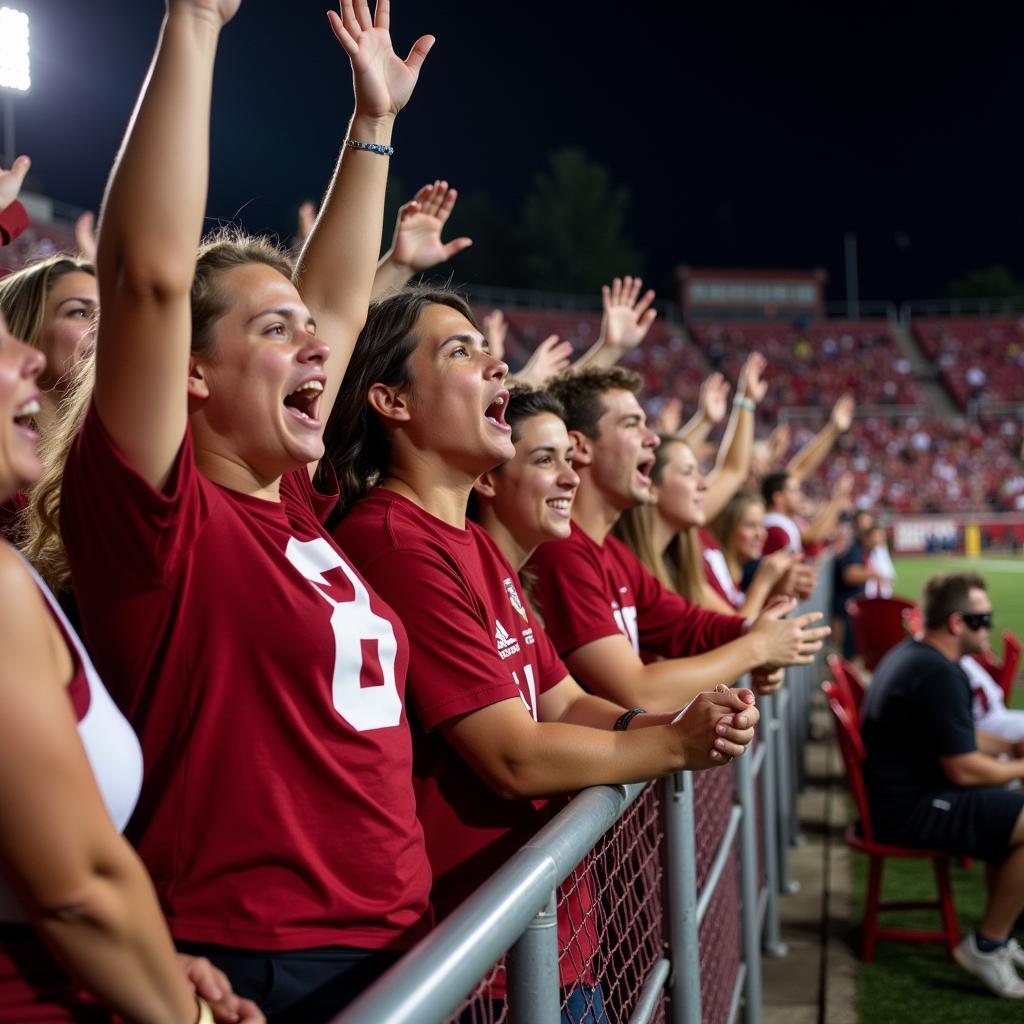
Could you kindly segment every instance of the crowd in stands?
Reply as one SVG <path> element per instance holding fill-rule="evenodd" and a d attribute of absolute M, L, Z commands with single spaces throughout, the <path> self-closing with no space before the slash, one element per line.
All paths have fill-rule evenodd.
<path fill-rule="evenodd" d="M 937 320 L 922 318 L 914 321 L 914 333 L 922 348 L 935 363 L 946 385 L 962 410 L 966 410 L 972 401 L 980 398 L 1004 402 L 1019 402 L 1024 391 L 1024 317 L 1002 317 L 998 318 L 948 318 Z"/>
<path fill-rule="evenodd" d="M 630 275 L 604 286 L 601 315 L 475 313 L 459 294 L 409 282 L 472 243 L 442 238 L 458 193 L 439 178 L 401 208 L 390 248 L 379 260 L 393 123 L 412 96 L 434 39 L 423 35 L 404 60 L 391 49 L 390 5 L 344 2 L 328 21 L 352 71 L 356 106 L 320 209 L 304 209 L 297 255 L 231 228 L 203 239 L 213 72 L 219 38 L 240 0 L 170 0 L 151 69 L 110 177 L 95 238 L 86 218 L 72 242 L 0 279 L 0 650 L 0 1020 L 326 1022 L 392 966 L 580 788 L 714 769 L 745 755 L 759 720 L 756 698 L 784 686 L 786 667 L 813 663 L 831 629 L 796 606 L 823 583 L 818 566 L 859 495 L 880 500 L 871 453 L 847 448 L 855 401 L 872 377 L 891 404 L 919 397 L 878 325 L 811 326 L 796 336 L 758 328 L 701 327 L 696 336 L 714 371 L 702 382 L 700 359 L 656 314 L 653 293 Z M 585 883 L 559 923 L 566 1024 L 607 1022 L 606 994 L 588 970 L 601 938 Z M 831 410 L 826 424 L 807 437 L 758 442 L 755 430 L 792 402 Z M 0 224 L 9 247 L 31 230 L 17 197 L 28 163 L 0 171 Z M 963 441 L 946 434 L 932 443 L 958 482 Z M 804 484 L 827 464 L 831 492 L 810 508 Z M 514 376 L 501 356 L 509 340 L 530 355 Z M 788 344 L 798 371 L 784 378 L 770 372 Z M 907 453 L 879 428 L 876 441 L 897 464 Z M 499 974 L 488 995 L 499 1014 L 506 994 Z M 640 401 L 653 388 L 659 435 Z"/>

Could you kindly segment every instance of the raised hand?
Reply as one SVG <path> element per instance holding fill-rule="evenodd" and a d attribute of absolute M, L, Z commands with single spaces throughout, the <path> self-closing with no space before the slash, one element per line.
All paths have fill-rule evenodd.
<path fill-rule="evenodd" d="M 415 42 L 407 58 L 403 60 L 394 52 L 390 35 L 390 0 L 378 0 L 373 18 L 366 0 L 340 0 L 340 14 L 329 10 L 328 15 L 332 30 L 349 57 L 352 65 L 357 116 L 376 118 L 393 117 L 402 109 L 412 95 L 424 60 L 435 41 L 434 36 L 424 35 Z"/>
<path fill-rule="evenodd" d="M 77 219 L 75 223 L 74 234 L 78 251 L 85 259 L 95 263 L 97 242 L 95 230 L 95 215 L 90 211 L 84 211 Z"/>
<path fill-rule="evenodd" d="M 664 402 L 655 420 L 654 429 L 661 434 L 672 435 L 678 432 L 682 424 L 683 403 L 678 397 L 672 396 Z"/>
<path fill-rule="evenodd" d="M 541 342 L 525 366 L 515 376 L 516 381 L 536 387 L 542 387 L 550 377 L 568 367 L 574 350 L 570 342 L 560 340 L 558 335 L 552 335 Z"/>
<path fill-rule="evenodd" d="M 24 154 L 16 158 L 8 170 L 4 170 L 0 166 L 0 211 L 4 210 L 17 199 L 24 182 L 25 177 L 31 166 L 31 159 Z"/>
<path fill-rule="evenodd" d="M 473 243 L 469 237 L 459 237 L 447 243 L 442 242 L 441 234 L 456 202 L 457 191 L 445 181 L 436 181 L 431 185 L 425 185 L 416 193 L 415 198 L 400 208 L 391 249 L 388 256 L 392 262 L 413 273 L 420 272 L 447 261 Z"/>
<path fill-rule="evenodd" d="M 832 632 L 828 626 L 811 628 L 824 617 L 821 612 L 810 612 L 790 620 L 783 618 L 795 608 L 796 602 L 791 597 L 770 602 L 751 626 L 750 634 L 759 636 L 764 644 L 762 664 L 767 668 L 774 668 L 813 663 L 815 653 L 822 648 L 823 640 Z"/>
<path fill-rule="evenodd" d="M 602 286 L 603 316 L 600 335 L 604 344 L 616 350 L 621 354 L 634 348 L 644 339 L 657 315 L 657 310 L 651 306 L 655 296 L 654 290 L 649 290 L 641 296 L 642 278 L 627 276 L 623 279 L 615 278 L 610 286 Z"/>
<path fill-rule="evenodd" d="M 768 446 L 772 466 L 780 464 L 789 448 L 791 437 L 791 432 L 788 424 L 783 423 L 777 425 L 772 431 L 768 439 Z"/>
<path fill-rule="evenodd" d="M 487 340 L 489 353 L 497 359 L 504 359 L 505 349 L 505 344 L 509 328 L 502 311 L 495 309 L 484 317 L 482 327 L 482 332 Z"/>
<path fill-rule="evenodd" d="M 758 404 L 763 400 L 767 391 L 767 382 L 762 378 L 768 362 L 761 353 L 755 351 L 750 354 L 742 366 L 738 380 L 736 393 L 738 397 L 746 397 Z"/>
<path fill-rule="evenodd" d="M 741 755 L 753 738 L 754 728 L 760 717 L 751 691 L 747 689 L 732 690 L 719 683 L 715 690 L 698 694 L 671 723 L 682 745 L 688 771 L 720 766 Z"/>
<path fill-rule="evenodd" d="M 830 418 L 831 422 L 839 432 L 846 432 L 852 425 L 853 416 L 856 406 L 855 400 L 852 395 L 844 394 L 837 401 L 831 412 Z"/>
<path fill-rule="evenodd" d="M 730 386 L 721 373 L 715 372 L 703 381 L 700 388 L 698 406 L 705 419 L 714 424 L 722 422 L 725 418 L 727 410 L 727 400 Z"/>

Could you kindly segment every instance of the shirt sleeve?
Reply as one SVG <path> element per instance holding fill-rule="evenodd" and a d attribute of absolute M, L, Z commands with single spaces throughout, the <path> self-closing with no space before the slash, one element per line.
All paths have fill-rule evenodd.
<path fill-rule="evenodd" d="M 641 649 L 653 651 L 670 658 L 691 656 L 709 651 L 741 636 L 745 630 L 744 618 L 723 614 L 706 609 L 667 589 L 637 560 L 633 586 L 637 604 L 637 624 Z"/>
<path fill-rule="evenodd" d="M 482 618 L 481 607 L 460 575 L 440 558 L 423 552 L 400 549 L 385 553 L 362 568 L 363 576 L 402 620 L 409 638 L 410 654 L 407 695 L 422 725 L 429 730 L 446 720 L 507 699 L 520 697 L 520 692 L 494 646 L 493 624 Z"/>
<path fill-rule="evenodd" d="M 623 634 L 615 619 L 601 570 L 583 547 L 571 538 L 563 541 L 550 541 L 540 546 L 529 563 L 529 571 L 534 575 L 533 598 L 543 617 L 544 626 L 556 650 L 563 658 L 583 645 L 608 636 Z"/>
<path fill-rule="evenodd" d="M 769 555 L 779 550 L 787 549 L 790 545 L 789 537 L 785 530 L 775 525 L 767 526 L 765 542 L 763 548 L 762 557 Z"/>
<path fill-rule="evenodd" d="M 19 237 L 29 225 L 29 219 L 25 207 L 16 199 L 0 212 L 0 246 L 6 246 Z"/>
<path fill-rule="evenodd" d="M 74 577 L 76 573 L 128 575 L 161 584 L 175 575 L 207 517 L 207 508 L 200 489 L 188 427 L 164 488 L 158 491 L 134 470 L 120 453 L 100 419 L 95 405 L 91 405 L 70 450 L 64 471 L 61 494 L 61 531 Z"/>
<path fill-rule="evenodd" d="M 571 674 L 560 657 L 545 630 L 537 621 L 535 617 L 531 617 L 532 626 L 534 633 L 538 667 L 538 693 L 544 693 L 560 682 Z"/>

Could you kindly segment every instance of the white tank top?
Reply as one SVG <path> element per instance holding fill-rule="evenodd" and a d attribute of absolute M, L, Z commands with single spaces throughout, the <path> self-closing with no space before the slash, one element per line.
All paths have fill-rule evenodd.
<path fill-rule="evenodd" d="M 122 832 L 134 809 L 141 789 L 143 770 L 142 752 L 136 735 L 107 692 L 84 647 L 53 595 L 31 566 L 25 561 L 26 567 L 42 593 L 68 644 L 74 665 L 73 685 L 84 682 L 88 692 L 88 705 L 78 724 L 79 736 L 85 749 L 98 788 L 115 827 Z M 19 902 L 0 877 L 0 922 L 25 922 L 26 916 Z"/>

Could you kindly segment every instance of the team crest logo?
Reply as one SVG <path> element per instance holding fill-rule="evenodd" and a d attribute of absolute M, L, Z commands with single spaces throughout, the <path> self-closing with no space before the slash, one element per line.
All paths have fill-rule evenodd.
<path fill-rule="evenodd" d="M 504 585 L 508 594 L 513 609 L 525 620 L 527 620 L 527 614 L 512 579 L 507 577 L 504 581 Z"/>

